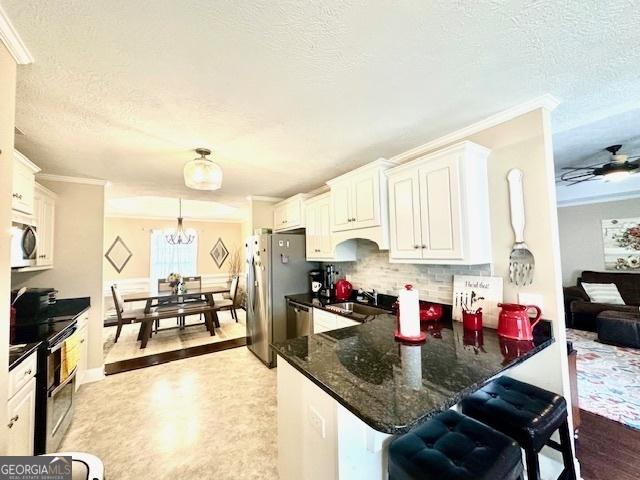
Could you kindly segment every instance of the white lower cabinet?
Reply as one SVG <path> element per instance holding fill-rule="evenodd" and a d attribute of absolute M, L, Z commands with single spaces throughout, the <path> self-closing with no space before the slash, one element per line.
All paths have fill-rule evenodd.
<path fill-rule="evenodd" d="M 7 418 L 6 431 L 8 440 L 7 449 L 7 455 L 18 456 L 31 456 L 34 452 L 35 418 L 36 387 L 35 370 L 31 366 L 36 364 L 36 352 L 9 373 L 10 385 L 21 385 L 15 393 L 10 389 L 9 393 L 10 397 L 7 403 Z"/>
<path fill-rule="evenodd" d="M 78 329 L 77 331 L 80 338 L 80 352 L 77 369 L 77 379 L 75 388 L 76 392 L 84 382 L 88 366 L 88 326 L 89 312 L 85 312 L 78 320 Z"/>
<path fill-rule="evenodd" d="M 314 334 L 351 326 L 357 325 L 360 323 L 340 315 L 334 314 L 314 307 L 313 312 L 313 316 Z"/>
<path fill-rule="evenodd" d="M 469 265 L 491 263 L 492 254 L 487 166 L 488 148 L 466 141 L 387 170 L 389 195 L 390 240 L 390 261 L 402 263 L 447 264 Z"/>

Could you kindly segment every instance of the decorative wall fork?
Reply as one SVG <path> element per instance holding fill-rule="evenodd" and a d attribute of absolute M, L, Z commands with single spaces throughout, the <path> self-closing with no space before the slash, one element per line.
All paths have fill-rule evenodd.
<path fill-rule="evenodd" d="M 524 240 L 525 218 L 523 190 L 523 174 L 522 170 L 516 168 L 509 171 L 507 177 L 509 185 L 509 192 L 511 216 L 511 222 L 515 237 L 515 242 L 512 249 L 509 260 L 509 276 L 510 282 L 518 286 L 524 286 L 532 283 L 534 275 L 535 259 Z"/>

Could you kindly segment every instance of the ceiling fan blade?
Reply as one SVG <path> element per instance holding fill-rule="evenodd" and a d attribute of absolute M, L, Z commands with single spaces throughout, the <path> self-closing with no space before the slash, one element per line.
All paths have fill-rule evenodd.
<path fill-rule="evenodd" d="M 567 186 L 572 186 L 581 183 L 589 181 L 595 180 L 598 178 L 594 176 L 591 177 L 578 180 L 572 181 L 569 183 L 567 183 Z"/>
<path fill-rule="evenodd" d="M 568 182 L 585 178 L 588 178 L 594 176 L 594 175 L 592 171 L 590 172 L 568 172 L 561 175 L 560 178 L 563 181 Z"/>

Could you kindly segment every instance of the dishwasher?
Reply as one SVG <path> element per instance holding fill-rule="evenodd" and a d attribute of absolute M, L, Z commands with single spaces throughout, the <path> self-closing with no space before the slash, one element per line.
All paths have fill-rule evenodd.
<path fill-rule="evenodd" d="M 313 334 L 313 321 L 312 308 L 287 299 L 287 338 L 295 338 L 303 336 L 308 336 Z"/>

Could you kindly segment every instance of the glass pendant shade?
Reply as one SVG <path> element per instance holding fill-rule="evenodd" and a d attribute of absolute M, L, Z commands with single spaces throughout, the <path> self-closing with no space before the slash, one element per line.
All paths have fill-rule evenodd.
<path fill-rule="evenodd" d="M 195 149 L 202 156 L 186 163 L 184 167 L 184 177 L 185 185 L 190 188 L 200 190 L 216 190 L 220 188 L 222 184 L 223 172 L 219 165 L 204 157 L 210 153 L 209 149 Z"/>

